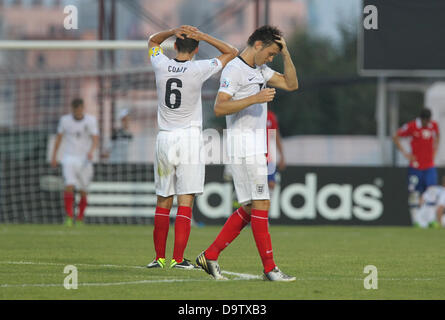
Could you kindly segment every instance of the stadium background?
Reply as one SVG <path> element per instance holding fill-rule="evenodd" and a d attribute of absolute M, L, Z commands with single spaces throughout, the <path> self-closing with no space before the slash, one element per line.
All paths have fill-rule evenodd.
<path fill-rule="evenodd" d="M 444 228 L 412 228 L 408 213 L 406 184 L 407 162 L 395 149 L 390 137 L 399 125 L 416 117 L 422 105 L 430 107 L 440 126 L 445 122 L 443 35 L 445 4 L 435 0 L 16 0 L 0 0 L 0 300 L 104 300 L 115 300 L 96 309 L 100 314 L 133 311 L 136 304 L 126 303 L 125 308 L 116 300 L 143 299 L 138 305 L 145 314 L 157 311 L 170 318 L 178 318 L 178 306 L 208 304 L 218 308 L 222 304 L 244 304 L 246 300 L 258 300 L 268 306 L 268 317 L 276 319 L 280 311 L 287 316 L 304 305 L 275 300 L 329 299 L 327 308 L 309 303 L 311 315 L 326 310 L 332 314 L 337 305 L 344 314 L 344 306 L 337 300 L 376 299 L 445 299 L 445 255 Z M 219 257 L 220 268 L 229 281 L 216 281 L 201 270 L 188 271 L 173 268 L 147 269 L 154 256 L 153 217 L 155 201 L 152 166 L 156 130 L 156 97 L 154 75 L 147 57 L 146 41 L 149 34 L 181 24 L 192 24 L 242 49 L 249 34 L 265 22 L 282 28 L 297 70 L 300 89 L 291 93 L 278 90 L 272 107 L 279 119 L 287 167 L 281 174 L 271 204 L 270 229 L 277 265 L 298 280 L 291 283 L 270 283 L 262 280 L 262 268 L 249 225 Z M 100 126 L 101 148 L 94 161 L 95 171 L 85 225 L 64 226 L 61 168 L 51 169 L 49 160 L 59 117 L 70 111 L 71 99 L 80 96 L 85 100 L 87 112 L 97 116 Z M 205 194 L 196 199 L 189 242 L 184 257 L 193 260 L 215 237 L 233 206 L 233 185 L 223 179 L 223 166 L 207 165 Z M 133 135 L 126 162 L 101 156 L 109 146 L 113 128 L 119 128 L 119 114 L 124 108 L 130 111 L 130 130 Z M 218 75 L 206 83 L 203 92 L 205 128 L 224 129 L 225 120 L 214 117 L 212 110 L 218 84 Z M 378 29 L 366 29 L 364 7 L 375 4 L 378 9 Z M 78 29 L 64 29 L 66 5 L 74 5 L 78 10 Z M 73 290 L 64 287 L 69 277 L 64 268 L 74 266 L 78 269 L 78 288 Z M 445 141 L 442 137 L 437 158 L 440 176 L 445 175 Z M 206 44 L 201 44 L 198 59 L 214 56 L 218 53 Z M 401 310 L 426 312 L 440 308 L 413 308 L 411 300 L 406 309 L 390 301 L 400 315 Z M 167 243 L 168 256 L 174 246 L 174 208 Z M 41 305 L 48 313 L 48 303 L 39 302 L 20 309 L 35 313 Z M 370 287 L 368 266 L 374 266 L 378 272 Z M 278 55 L 271 67 L 282 72 L 282 61 Z M 66 304 L 68 310 L 85 314 L 85 308 Z M 164 53 L 174 55 L 171 41 L 166 43 Z M 17 303 L 5 302 L 2 308 L 11 304 L 11 312 L 17 312 Z"/>
<path fill-rule="evenodd" d="M 300 82 L 300 90 L 292 93 L 278 92 L 272 106 L 280 123 L 287 166 L 272 201 L 271 224 L 323 224 L 410 225 L 406 199 L 406 161 L 396 151 L 389 137 L 399 125 L 415 117 L 422 106 L 427 105 L 433 109 L 433 117 L 440 121 L 444 91 L 440 73 L 400 75 L 368 72 L 361 63 L 363 4 L 359 1 L 337 1 L 329 7 L 321 0 L 220 1 L 216 0 L 126 1 L 2 0 L 0 4 L 0 36 L 2 40 L 48 41 L 67 40 L 71 45 L 80 40 L 133 40 L 139 43 L 145 41 L 150 33 L 182 24 L 192 24 L 242 49 L 249 34 L 259 25 L 269 23 L 282 29 L 293 56 Z M 69 111 L 71 98 L 80 96 L 86 101 L 86 111 L 99 117 L 101 144 L 95 162 L 95 175 L 86 216 L 89 223 L 152 223 L 155 203 L 152 168 L 156 130 L 156 93 L 153 73 L 147 57 L 147 51 L 140 47 L 127 49 L 124 45 L 110 50 L 77 48 L 73 49 L 41 47 L 0 49 L 0 222 L 62 223 L 64 217 L 62 201 L 60 169 L 50 169 L 49 159 L 58 119 Z M 193 221 L 198 224 L 221 224 L 231 211 L 231 184 L 223 181 L 223 166 L 208 166 L 205 195 L 197 199 Z M 119 126 L 118 113 L 124 109 L 130 110 L 132 139 L 126 162 L 114 163 L 100 156 L 109 142 L 113 129 Z M 224 119 L 213 117 L 212 108 L 218 85 L 218 77 L 213 77 L 203 89 L 204 127 L 221 130 L 225 127 Z M 63 10 L 68 3 L 78 7 L 78 30 L 67 30 L 62 26 L 66 15 Z M 217 52 L 206 44 L 201 44 L 198 59 L 214 56 Z M 440 167 L 445 163 L 445 147 L 441 147 L 437 160 Z M 281 61 L 278 56 L 272 66 L 281 72 Z M 173 55 L 171 42 L 166 45 L 166 54 Z M 372 201 L 360 202 L 360 195 Z"/>

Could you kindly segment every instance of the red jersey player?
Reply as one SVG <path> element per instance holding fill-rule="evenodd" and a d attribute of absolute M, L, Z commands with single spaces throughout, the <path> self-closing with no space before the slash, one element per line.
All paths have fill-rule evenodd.
<path fill-rule="evenodd" d="M 276 150 L 278 150 L 279 155 L 278 170 L 284 170 L 285 166 L 284 154 L 283 149 L 279 127 L 278 121 L 276 116 L 274 112 L 270 108 L 270 103 L 268 107 L 267 118 L 267 147 L 268 153 L 266 154 L 268 165 L 268 181 L 270 192 L 274 189 L 276 181 L 277 165 L 276 153 L 271 149 L 271 145 L 269 139 L 276 143 Z M 270 131 L 274 129 L 276 131 Z"/>
<path fill-rule="evenodd" d="M 416 224 L 416 216 L 419 205 L 420 196 L 429 186 L 436 185 L 438 180 L 434 160 L 439 141 L 439 130 L 437 122 L 431 120 L 431 111 L 426 108 L 421 110 L 419 117 L 403 125 L 396 133 L 393 138 L 394 142 L 403 155 L 410 161 L 408 172 L 408 187 L 409 197 L 408 201 L 410 209 L 412 222 Z M 411 153 L 407 152 L 400 143 L 400 137 L 407 137 L 411 138 Z"/>

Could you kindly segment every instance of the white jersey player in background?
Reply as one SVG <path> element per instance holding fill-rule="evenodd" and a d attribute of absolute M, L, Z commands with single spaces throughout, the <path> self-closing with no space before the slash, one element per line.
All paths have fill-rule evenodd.
<path fill-rule="evenodd" d="M 268 185 L 266 157 L 267 149 L 266 141 L 267 103 L 273 100 L 275 93 L 275 89 L 265 87 L 268 85 L 290 91 L 297 90 L 298 82 L 295 68 L 285 42 L 277 28 L 266 25 L 255 30 L 247 41 L 247 46 L 239 56 L 227 64 L 221 75 L 220 88 L 215 102 L 214 111 L 217 116 L 226 116 L 227 130 L 227 154 L 231 161 L 230 166 L 238 201 L 241 205 L 229 218 L 211 246 L 197 257 L 196 262 L 208 273 L 217 279 L 223 279 L 217 260 L 219 255 L 239 234 L 244 227 L 250 222 L 253 235 L 264 269 L 264 279 L 272 281 L 293 281 L 297 279 L 281 272 L 275 264 L 273 258 L 271 238 L 268 229 L 268 212 L 270 205 Z M 277 73 L 266 65 L 280 52 L 282 56 L 284 65 L 284 74 Z"/>
<path fill-rule="evenodd" d="M 196 267 L 183 257 L 190 233 L 190 226 L 192 215 L 192 208 L 195 195 L 203 193 L 205 162 L 199 157 L 202 146 L 201 130 L 202 126 L 202 113 L 201 90 L 203 83 L 214 74 L 218 72 L 231 60 L 237 55 L 238 51 L 228 44 L 200 31 L 196 28 L 191 26 L 183 26 L 176 29 L 160 32 L 151 36 L 149 40 L 149 55 L 155 72 L 158 102 L 158 120 L 159 132 L 157 136 L 154 168 L 157 205 L 155 213 L 153 237 L 156 254 L 156 258 L 146 266 L 150 268 L 165 268 L 165 249 L 169 226 L 169 217 L 174 195 L 177 195 L 178 209 L 175 222 L 175 236 L 173 257 L 170 263 L 171 268 L 192 269 Z M 199 41 L 205 41 L 219 50 L 223 54 L 216 58 L 205 60 L 192 60 L 198 51 Z M 161 43 L 171 36 L 176 36 L 175 47 L 177 54 L 175 59 L 170 59 L 162 53 Z"/>
<path fill-rule="evenodd" d="M 71 102 L 72 112 L 61 117 L 59 121 L 56 138 L 51 161 L 51 167 L 57 167 L 57 156 L 62 140 L 65 139 L 61 162 L 65 187 L 64 192 L 64 205 L 67 217 L 65 223 L 68 227 L 73 225 L 75 196 L 73 192 L 78 191 L 80 195 L 79 209 L 76 220 L 76 224 L 82 224 L 85 210 L 87 205 L 87 190 L 93 176 L 93 166 L 92 162 L 94 154 L 99 142 L 98 129 L 97 121 L 95 117 L 84 113 L 84 104 L 82 99 L 76 98 Z"/>
<path fill-rule="evenodd" d="M 426 191 L 422 195 L 420 201 L 420 207 L 417 213 L 415 225 L 422 228 L 432 227 L 430 228 L 438 228 L 441 226 L 445 227 L 445 222 L 443 213 L 445 209 L 445 175 L 442 179 L 442 185 L 437 185 L 428 187 Z"/>

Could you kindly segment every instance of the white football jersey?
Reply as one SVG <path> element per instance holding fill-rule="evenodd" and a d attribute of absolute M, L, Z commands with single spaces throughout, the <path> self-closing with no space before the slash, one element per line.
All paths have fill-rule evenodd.
<path fill-rule="evenodd" d="M 87 158 L 88 151 L 90 150 L 92 142 L 91 136 L 98 135 L 98 126 L 96 118 L 94 116 L 85 114 L 82 120 L 76 120 L 72 114 L 67 114 L 60 118 L 57 131 L 59 134 L 63 134 L 64 145 L 63 154 L 63 158 L 70 157 L 77 158 L 83 160 Z"/>
<path fill-rule="evenodd" d="M 165 130 L 169 131 L 177 129 L 184 129 L 193 126 L 202 127 L 202 112 L 201 89 L 204 82 L 214 74 L 221 70 L 222 64 L 220 60 L 216 58 L 206 60 L 192 61 L 182 61 L 175 59 L 170 59 L 164 55 L 160 47 L 152 47 L 150 51 L 151 62 L 154 68 L 156 80 L 158 103 L 158 125 L 160 130 Z"/>
<path fill-rule="evenodd" d="M 232 114 L 226 116 L 227 132 L 227 150 L 229 156 L 234 156 L 245 157 L 258 154 L 263 154 L 267 153 L 266 127 L 267 119 L 267 103 L 254 104 L 236 113 Z M 233 100 L 239 100 L 256 94 L 266 87 L 266 83 L 271 79 L 275 72 L 265 64 L 254 68 L 247 64 L 240 56 L 230 61 L 222 71 L 219 91 L 226 93 L 231 95 Z"/>

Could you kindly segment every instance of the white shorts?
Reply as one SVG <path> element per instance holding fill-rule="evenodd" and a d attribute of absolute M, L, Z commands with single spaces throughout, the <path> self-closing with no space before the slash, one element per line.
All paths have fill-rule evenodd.
<path fill-rule="evenodd" d="M 166 131 L 160 131 L 157 136 L 154 170 L 156 195 L 167 197 L 172 195 L 193 194 L 202 194 L 204 189 L 205 167 L 205 162 L 202 158 L 203 144 L 201 131 L 195 131 L 191 134 L 191 130 L 185 129 L 186 130 Z"/>
<path fill-rule="evenodd" d="M 93 165 L 91 161 L 73 158 L 65 158 L 62 162 L 62 171 L 65 185 L 74 185 L 77 190 L 87 191 L 88 187 L 92 180 L 94 172 L 93 169 Z"/>
<path fill-rule="evenodd" d="M 247 204 L 254 200 L 269 200 L 269 192 L 267 174 L 267 168 L 266 157 L 263 155 L 258 155 L 245 158 L 231 159 L 230 169 L 232 174 L 234 185 L 239 204 Z"/>

